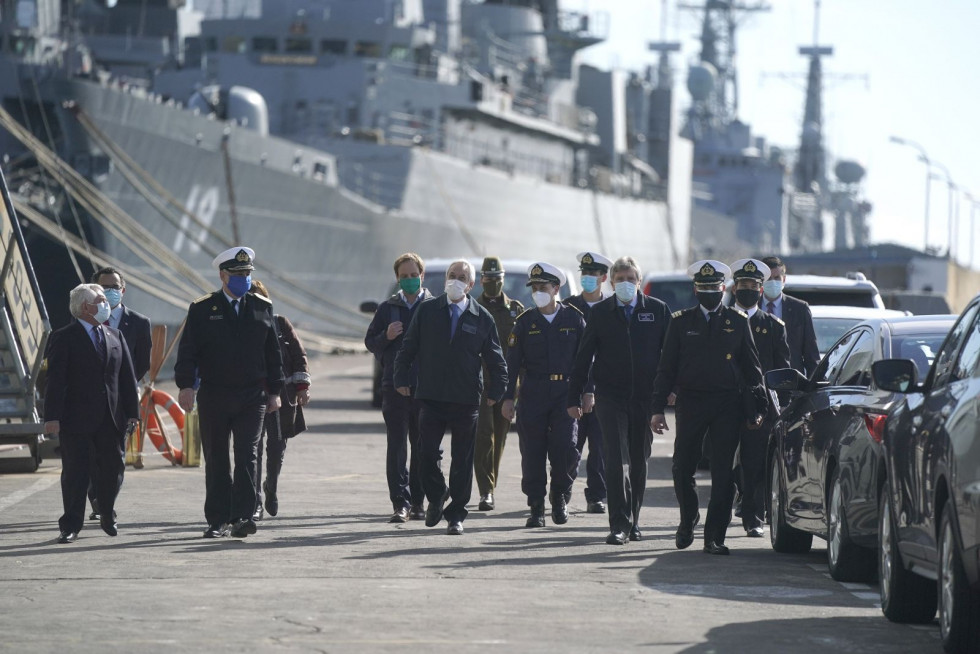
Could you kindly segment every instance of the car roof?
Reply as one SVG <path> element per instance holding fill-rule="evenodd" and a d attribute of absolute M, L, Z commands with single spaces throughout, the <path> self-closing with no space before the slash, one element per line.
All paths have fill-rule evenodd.
<path fill-rule="evenodd" d="M 951 314 L 938 314 L 936 315 L 925 315 L 903 316 L 885 319 L 894 335 L 903 335 L 921 333 L 925 331 L 948 331 L 959 316 Z"/>
<path fill-rule="evenodd" d="M 693 282 L 692 277 L 685 271 L 675 271 L 671 272 L 650 272 L 645 275 L 643 279 L 644 284 L 653 281 L 684 281 Z"/>
<path fill-rule="evenodd" d="M 861 307 L 830 305 L 809 305 L 813 318 L 839 318 L 865 320 L 879 318 L 898 318 L 907 316 L 906 312 L 895 310 Z"/>
<path fill-rule="evenodd" d="M 852 290 L 858 292 L 871 290 L 878 292 L 875 283 L 865 279 L 861 280 L 837 276 L 827 276 L 803 274 L 801 275 L 787 274 L 784 289 L 786 293 L 792 295 L 792 289 L 830 289 L 842 291 Z"/>

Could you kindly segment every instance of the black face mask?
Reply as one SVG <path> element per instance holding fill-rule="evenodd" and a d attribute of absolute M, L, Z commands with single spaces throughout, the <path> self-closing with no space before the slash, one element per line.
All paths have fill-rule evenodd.
<path fill-rule="evenodd" d="M 503 281 L 498 279 L 486 281 L 483 285 L 483 290 L 487 297 L 497 297 L 502 293 Z"/>
<path fill-rule="evenodd" d="M 709 311 L 716 309 L 720 303 L 722 298 L 722 291 L 696 291 L 696 295 L 700 305 Z"/>
<path fill-rule="evenodd" d="M 742 307 L 749 308 L 757 305 L 761 297 L 761 293 L 759 290 L 751 289 L 740 289 L 735 291 L 737 301 Z"/>

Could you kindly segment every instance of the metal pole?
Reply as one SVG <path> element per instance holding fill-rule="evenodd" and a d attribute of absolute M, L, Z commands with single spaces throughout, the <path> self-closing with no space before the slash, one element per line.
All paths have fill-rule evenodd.
<path fill-rule="evenodd" d="M 977 206 L 980 202 L 971 198 L 970 230 L 970 266 L 973 270 L 975 262 L 975 226 L 976 210 Z"/>
<path fill-rule="evenodd" d="M 923 248 L 924 252 L 928 250 L 929 228 L 930 198 L 931 180 L 932 176 L 931 169 L 931 164 L 928 158 L 923 153 L 922 158 L 925 162 L 927 166 L 925 197 L 924 233 Z"/>

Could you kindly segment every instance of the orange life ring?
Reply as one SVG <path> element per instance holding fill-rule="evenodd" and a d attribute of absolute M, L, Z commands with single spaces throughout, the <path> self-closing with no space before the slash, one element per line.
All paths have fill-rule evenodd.
<path fill-rule="evenodd" d="M 141 402 L 146 434 L 154 445 L 163 455 L 167 459 L 175 465 L 181 464 L 183 458 L 182 449 L 175 448 L 171 440 L 167 435 L 165 427 L 156 415 L 156 407 L 161 407 L 166 410 L 176 425 L 180 432 L 182 447 L 185 424 L 185 416 L 184 412 L 172 396 L 163 391 L 155 389 L 150 392 L 145 393 Z"/>

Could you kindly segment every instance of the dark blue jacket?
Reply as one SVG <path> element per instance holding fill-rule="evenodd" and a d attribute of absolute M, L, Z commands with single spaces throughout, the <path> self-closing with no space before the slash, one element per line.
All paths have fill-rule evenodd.
<path fill-rule="evenodd" d="M 487 310 L 470 297 L 468 307 L 459 318 L 455 336 L 450 340 L 450 312 L 448 297 L 444 294 L 420 304 L 394 361 L 394 383 L 396 387 L 412 386 L 412 366 L 418 362 L 418 376 L 415 397 L 421 399 L 479 406 L 484 383 L 482 369 L 485 364 L 487 368 L 487 397 L 498 402 L 503 395 L 507 384 L 507 367 L 501 349 L 494 320 Z"/>
<path fill-rule="evenodd" d="M 567 394 L 568 383 L 578 348 L 583 337 L 586 325 L 581 312 L 575 308 L 561 305 L 550 323 L 537 308 L 527 310 L 519 316 L 510 335 L 507 359 L 509 378 L 505 399 L 515 398 L 518 375 L 522 375 L 521 397 L 526 398 L 531 393 L 535 399 L 551 399 L 556 396 L 563 402 Z"/>
<path fill-rule="evenodd" d="M 405 303 L 401 295 L 396 293 L 386 301 L 380 304 L 367 330 L 364 342 L 368 350 L 373 353 L 382 367 L 382 389 L 389 390 L 394 389 L 393 378 L 395 356 L 399 350 L 412 319 L 421 303 L 433 297 L 424 287 L 415 304 L 410 309 Z M 387 329 L 392 322 L 403 322 L 403 333 L 391 341 L 387 337 Z M 412 367 L 410 388 L 415 386 L 418 372 L 417 363 Z"/>

